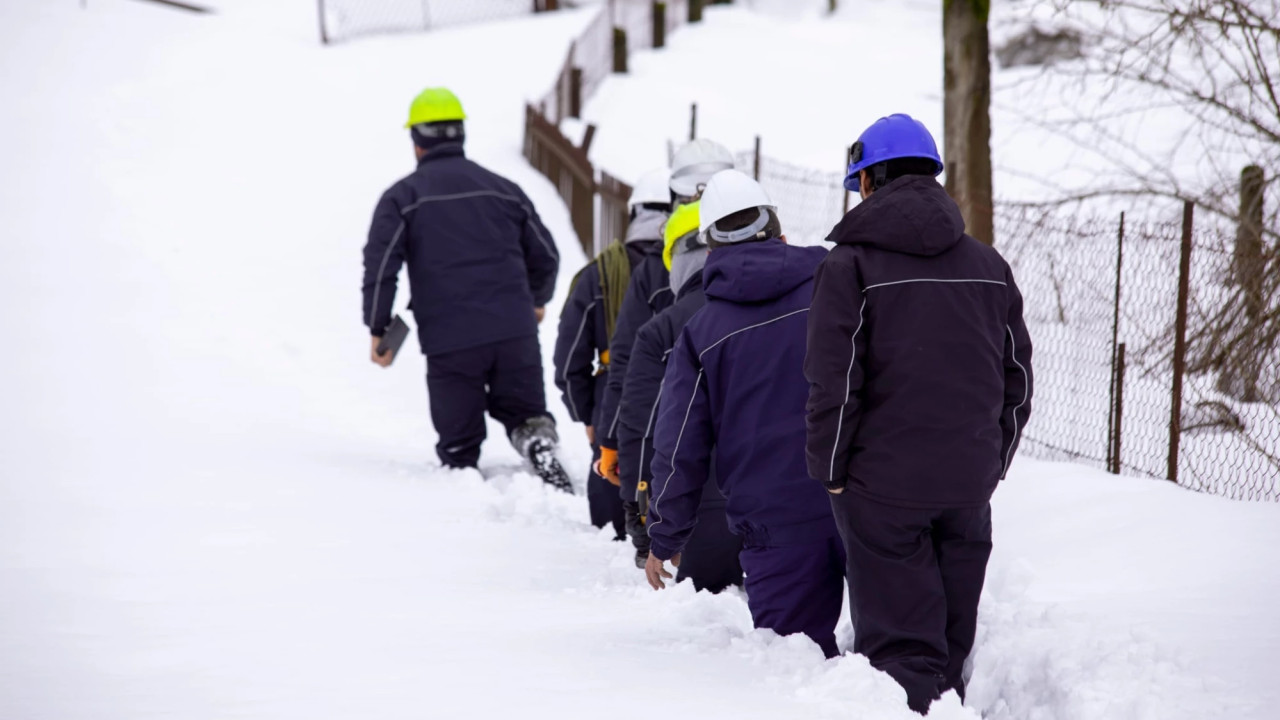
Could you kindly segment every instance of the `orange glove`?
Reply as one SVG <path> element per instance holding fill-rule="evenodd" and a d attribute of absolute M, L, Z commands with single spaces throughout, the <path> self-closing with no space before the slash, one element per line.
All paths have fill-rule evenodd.
<path fill-rule="evenodd" d="M 601 446 L 601 456 L 597 462 L 595 468 L 595 472 L 613 485 L 620 487 L 620 478 L 618 472 L 618 467 L 617 450 Z"/>

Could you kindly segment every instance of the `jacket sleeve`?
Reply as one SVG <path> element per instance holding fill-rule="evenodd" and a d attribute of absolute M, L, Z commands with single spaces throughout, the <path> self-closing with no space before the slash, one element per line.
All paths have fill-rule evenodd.
<path fill-rule="evenodd" d="M 810 476 L 832 489 L 844 487 L 851 458 L 851 448 L 861 409 L 860 394 L 863 385 L 867 337 L 863 325 L 866 299 L 855 266 L 834 252 L 819 267 L 815 277 L 814 294 L 808 320 L 807 351 L 804 366 L 805 375 L 810 384 L 807 412 L 806 457 Z"/>
<path fill-rule="evenodd" d="M 623 385 L 627 376 L 631 353 L 637 331 L 652 317 L 647 290 L 641 273 L 633 273 L 618 315 L 613 336 L 609 341 L 610 368 L 602 401 L 601 421 L 606 425 L 598 436 L 601 446 L 618 449 L 618 429 L 622 404 Z"/>
<path fill-rule="evenodd" d="M 647 463 L 652 459 L 652 443 L 651 432 L 655 420 L 665 368 L 664 356 L 666 349 L 658 324 L 660 320 L 655 317 L 639 329 L 632 349 L 622 393 L 621 410 L 617 431 L 619 468 L 621 482 L 620 495 L 624 501 L 635 501 L 639 481 L 652 479 Z"/>
<path fill-rule="evenodd" d="M 525 216 L 522 235 L 522 243 L 529 283 L 536 307 L 545 307 L 553 297 L 559 266 L 559 255 L 551 235 L 543 224 L 532 203 L 520 190 Z"/>
<path fill-rule="evenodd" d="M 364 252 L 363 301 L 363 314 L 364 322 L 374 336 L 381 336 L 391 321 L 391 313 L 397 288 L 397 278 L 406 257 L 407 225 L 401 211 L 402 195 L 396 186 L 384 193 L 375 210 Z"/>
<path fill-rule="evenodd" d="M 660 404 L 654 437 L 653 483 L 648 530 L 651 541 L 651 552 L 661 560 L 667 560 L 684 548 L 697 522 L 697 511 L 709 473 L 714 437 L 707 387 L 703 373 L 686 330 L 676 344 L 669 359 L 663 382 L 664 401 Z"/>
<path fill-rule="evenodd" d="M 595 337 L 597 324 L 593 319 L 598 307 L 598 277 L 592 264 L 584 270 L 573 290 L 560 316 L 557 339 L 554 352 L 555 383 L 573 421 L 591 424 L 595 398 L 595 352 L 600 340 Z"/>
<path fill-rule="evenodd" d="M 1006 270 L 1006 278 L 1010 299 L 1004 351 L 1004 368 L 1005 386 L 1003 410 L 1000 420 L 1002 435 L 1002 467 L 1001 480 L 1005 477 L 1018 447 L 1022 433 L 1030 417 L 1033 390 L 1032 343 L 1023 318 L 1023 298 L 1015 283 L 1011 270 Z"/>

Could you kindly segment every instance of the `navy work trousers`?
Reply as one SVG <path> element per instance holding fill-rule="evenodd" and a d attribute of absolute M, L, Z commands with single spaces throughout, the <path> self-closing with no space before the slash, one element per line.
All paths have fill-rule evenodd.
<path fill-rule="evenodd" d="M 827 657 L 832 658 L 839 654 L 834 632 L 841 613 L 845 583 L 845 557 L 840 538 L 834 535 L 827 539 L 800 544 L 776 546 L 746 545 L 740 555 L 749 609 L 756 627 L 771 629 L 782 636 L 802 632 L 816 642 Z"/>
<path fill-rule="evenodd" d="M 622 500 L 617 487 L 595 472 L 595 464 L 600 456 L 599 446 L 593 446 L 593 462 L 588 476 L 587 491 L 590 519 L 593 526 L 597 528 L 603 528 L 611 524 L 615 531 L 617 540 L 623 540 L 627 538 L 625 527 L 625 512 Z"/>
<path fill-rule="evenodd" d="M 676 578 L 677 582 L 689 580 L 698 591 L 719 592 L 731 586 L 741 586 L 743 582 L 743 572 L 739 557 L 742 547 L 742 539 L 730 531 L 726 514 L 726 500 L 714 482 L 708 481 L 705 486 L 698 510 L 698 519 L 692 534 L 681 555 L 681 561 Z"/>
<path fill-rule="evenodd" d="M 432 421 L 439 438 L 437 453 L 445 467 L 459 468 L 476 467 L 479 458 L 481 445 L 486 436 L 485 411 L 505 427 L 508 434 L 533 417 L 547 416 L 541 353 L 537 336 L 531 335 L 447 353 L 428 355 L 427 360 L 427 383 Z"/>
<path fill-rule="evenodd" d="M 873 666 L 891 675 L 907 692 L 910 708 L 924 714 L 933 700 L 952 688 L 964 699 L 963 666 L 973 647 L 976 631 L 979 600 L 992 547 L 990 506 L 944 510 L 901 508 L 846 493 L 832 497 L 833 510 L 847 553 L 851 611 L 855 632 L 854 651 L 867 656 Z"/>

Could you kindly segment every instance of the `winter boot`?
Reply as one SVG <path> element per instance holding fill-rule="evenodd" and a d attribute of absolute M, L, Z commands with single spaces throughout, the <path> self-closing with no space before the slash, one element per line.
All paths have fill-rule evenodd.
<path fill-rule="evenodd" d="M 540 416 L 532 418 L 510 432 L 510 440 L 519 453 L 527 460 L 533 471 L 547 484 L 559 490 L 572 494 L 573 488 L 568 475 L 556 456 L 558 438 L 553 420 L 548 417 Z"/>

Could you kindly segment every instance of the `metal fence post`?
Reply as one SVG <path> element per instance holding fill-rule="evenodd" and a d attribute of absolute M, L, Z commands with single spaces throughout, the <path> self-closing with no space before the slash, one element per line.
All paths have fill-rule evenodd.
<path fill-rule="evenodd" d="M 697 103 L 693 103 L 691 106 L 690 132 L 689 139 L 691 141 L 697 138 Z"/>
<path fill-rule="evenodd" d="M 1124 383 L 1126 363 L 1126 345 L 1122 342 L 1117 349 L 1117 363 L 1114 400 L 1114 422 L 1111 441 L 1108 451 L 1108 461 L 1109 469 L 1112 474 L 1120 474 L 1122 467 L 1122 439 L 1124 392 Z"/>
<path fill-rule="evenodd" d="M 757 135 L 755 138 L 754 154 L 753 169 L 753 177 L 758 182 L 760 178 L 761 166 L 761 136 Z"/>
<path fill-rule="evenodd" d="M 655 1 L 651 3 L 652 27 L 652 45 L 654 49 L 660 49 L 665 47 L 667 2 Z"/>
<path fill-rule="evenodd" d="M 1109 403 L 1108 424 L 1107 468 L 1112 468 L 1113 457 L 1114 437 L 1116 421 L 1116 404 L 1118 377 L 1117 369 L 1118 357 L 1118 337 L 1122 284 L 1123 251 L 1125 232 L 1125 213 L 1121 212 L 1117 240 L 1116 272 L 1113 311 L 1114 309 L 1111 347 L 1112 351 L 1110 399 Z"/>
<path fill-rule="evenodd" d="M 1181 439 L 1183 379 L 1185 370 L 1187 321 L 1194 204 L 1187 200 L 1184 204 L 1179 272 L 1179 278 L 1172 369 L 1173 373 L 1169 435 L 1169 450 L 1167 470 L 1167 479 L 1177 484 L 1180 439 Z"/>

